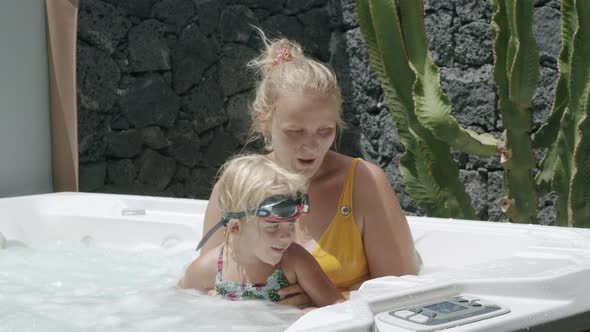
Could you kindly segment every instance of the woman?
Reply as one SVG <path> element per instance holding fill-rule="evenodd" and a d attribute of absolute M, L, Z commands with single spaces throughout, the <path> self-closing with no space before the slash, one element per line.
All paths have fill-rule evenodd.
<path fill-rule="evenodd" d="M 299 45 L 285 39 L 270 41 L 263 37 L 266 48 L 259 57 L 250 63 L 261 75 L 251 113 L 253 122 L 252 133 L 263 137 L 270 152 L 267 157 L 289 170 L 302 173 L 309 181 L 309 195 L 311 207 L 308 215 L 300 217 L 296 230 L 295 241 L 313 254 L 324 271 L 341 292 L 357 289 L 365 280 L 383 276 L 413 274 L 418 272 L 418 261 L 409 227 L 396 197 L 385 175 L 379 167 L 358 159 L 354 159 L 330 150 L 343 123 L 341 116 L 341 96 L 334 73 L 326 66 L 304 55 Z M 282 289 L 279 293 L 283 299 L 278 303 L 304 307 L 310 302 L 308 297 L 297 284 Z M 218 222 L 222 215 L 218 205 L 219 189 L 217 185 L 213 189 L 205 215 L 203 235 Z M 202 248 L 201 255 L 223 243 L 223 232 L 217 231 Z"/>

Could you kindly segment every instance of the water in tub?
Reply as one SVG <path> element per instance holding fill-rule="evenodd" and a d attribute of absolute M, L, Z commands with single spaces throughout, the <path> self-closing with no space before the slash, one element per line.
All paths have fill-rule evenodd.
<path fill-rule="evenodd" d="M 90 238 L 78 244 L 56 243 L 39 247 L 31 247 L 10 243 L 0 250 L 0 332 L 41 331 L 45 332 L 58 331 L 222 331 L 228 330 L 247 331 L 282 331 L 303 314 L 299 310 L 262 302 L 232 302 L 199 294 L 190 291 L 178 290 L 175 286 L 184 269 L 196 256 L 191 244 L 177 244 L 169 248 L 155 247 L 146 247 L 122 250 L 95 245 Z"/>

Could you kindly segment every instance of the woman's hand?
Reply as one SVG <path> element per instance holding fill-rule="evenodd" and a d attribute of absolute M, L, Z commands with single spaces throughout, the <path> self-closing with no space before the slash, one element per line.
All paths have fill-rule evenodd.
<path fill-rule="evenodd" d="M 305 292 L 299 284 L 293 284 L 278 291 L 279 296 L 281 296 L 282 300 L 280 300 L 276 303 L 283 305 L 295 306 L 300 309 L 303 309 L 314 305 L 312 304 L 309 296 Z"/>

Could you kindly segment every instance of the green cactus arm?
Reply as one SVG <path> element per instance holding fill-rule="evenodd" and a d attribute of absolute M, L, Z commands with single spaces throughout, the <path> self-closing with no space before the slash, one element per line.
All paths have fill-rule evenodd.
<path fill-rule="evenodd" d="M 586 96 L 585 117 L 578 126 L 580 134 L 580 141 L 576 147 L 574 157 L 574 166 L 575 166 L 571 183 L 571 189 L 569 198 L 571 207 L 570 209 L 572 225 L 576 227 L 590 227 L 590 104 Z"/>
<path fill-rule="evenodd" d="M 569 99 L 570 62 L 573 49 L 573 38 L 577 28 L 577 12 L 574 8 L 575 4 L 574 0 L 562 0 L 560 10 L 562 19 L 561 34 L 562 46 L 558 60 L 558 67 L 559 71 L 555 98 L 553 104 L 551 113 L 547 122 L 541 126 L 535 134 L 534 143 L 535 147 L 545 148 L 550 146 L 556 140 L 559 129 L 560 122 Z"/>
<path fill-rule="evenodd" d="M 460 127 L 455 118 L 451 115 L 452 107 L 450 102 L 440 87 L 440 78 L 438 70 L 435 65 L 427 61 L 428 66 L 424 70 L 424 75 L 417 77 L 413 90 L 414 92 L 415 110 L 418 119 L 422 125 L 430 130 L 435 136 L 438 139 L 445 142 L 463 152 L 473 154 L 484 156 L 491 156 L 497 154 L 497 141 L 491 134 L 479 134 L 474 131 Z"/>
<path fill-rule="evenodd" d="M 575 222 L 572 207 L 572 197 L 577 199 L 584 196 L 580 188 L 576 189 L 576 194 L 572 194 L 574 176 L 579 183 L 575 186 L 584 186 L 585 180 L 576 175 L 581 169 L 583 175 L 586 171 L 586 165 L 580 165 L 579 162 L 584 159 L 584 147 L 586 143 L 582 143 L 582 150 L 579 145 L 582 140 L 582 132 L 585 128 L 585 117 L 587 117 L 589 63 L 588 58 L 589 46 L 586 40 L 589 34 L 588 21 L 588 5 L 590 5 L 587 1 L 576 1 L 574 9 L 577 13 L 578 26 L 573 39 L 573 47 L 571 62 L 569 88 L 570 94 L 568 104 L 561 122 L 561 126 L 556 143 L 559 154 L 552 186 L 559 194 L 556 202 L 557 224 L 567 226 L 573 226 Z"/>
<path fill-rule="evenodd" d="M 532 28 L 534 5 L 534 0 L 515 0 L 514 5 L 514 21 L 513 25 L 516 38 L 517 39 L 514 59 L 512 63 L 509 78 L 511 82 L 509 92 L 510 99 L 521 109 L 530 107 L 533 96 L 537 86 L 539 71 L 539 58 L 537 46 L 533 33 Z"/>
<path fill-rule="evenodd" d="M 559 74 L 554 102 L 550 115 L 546 123 L 542 125 L 535 135 L 533 143 L 535 147 L 544 148 L 548 148 L 541 162 L 541 170 L 537 175 L 535 180 L 540 191 L 547 192 L 551 190 L 551 184 L 555 173 L 556 161 L 559 155 L 558 144 L 555 143 L 561 126 L 562 119 L 569 102 L 569 87 L 571 63 L 574 35 L 577 29 L 577 13 L 574 0 L 561 0 L 561 6 L 562 26 L 561 31 L 562 43 L 562 47 L 558 61 Z"/>
<path fill-rule="evenodd" d="M 508 102 L 502 106 L 503 110 L 503 118 L 506 128 L 506 146 L 509 152 L 508 162 L 503 164 L 504 169 L 507 181 L 504 183 L 508 190 L 509 196 L 514 202 L 514 211 L 512 220 L 521 223 L 532 223 L 536 221 L 537 207 L 537 196 L 535 184 L 531 173 L 532 169 L 535 165 L 535 159 L 532 149 L 530 137 L 527 130 L 520 130 L 507 124 L 512 123 L 517 124 L 531 121 L 531 112 L 521 112 L 512 102 Z"/>
<path fill-rule="evenodd" d="M 588 100 L 587 92 L 588 88 L 590 71 L 590 43 L 588 42 L 590 37 L 590 1 L 583 1 L 576 1 L 576 8 L 578 20 L 578 28 L 574 36 L 573 47 L 573 51 L 571 61 L 571 69 L 569 91 L 570 89 L 570 97 L 569 106 L 572 110 L 574 122 L 577 126 L 586 116 L 586 104 Z M 576 146 L 579 142 L 579 136 L 576 136 Z M 575 131 L 576 135 L 579 132 Z"/>
<path fill-rule="evenodd" d="M 399 15 L 403 18 L 400 23 L 404 44 L 410 64 L 417 75 L 424 75 L 424 69 L 426 65 L 428 57 L 428 48 L 424 26 L 424 18 L 423 1 L 416 1 L 396 0 L 399 4 Z"/>
<path fill-rule="evenodd" d="M 429 52 L 425 33 L 422 1 L 399 1 L 400 16 L 404 18 L 401 23 L 403 39 L 408 58 L 417 78 L 413 89 L 414 97 L 414 110 L 418 119 L 422 125 L 431 131 L 437 139 L 446 142 L 453 147 L 463 152 L 485 156 L 490 156 L 497 153 L 497 142 L 492 135 L 485 134 L 481 135 L 473 131 L 462 128 L 451 114 L 452 110 L 452 105 L 440 86 L 440 76 L 438 68 L 433 63 Z"/>
<path fill-rule="evenodd" d="M 555 138 L 556 143 L 550 146 L 545 153 L 541 161 L 540 166 L 540 170 L 535 177 L 535 181 L 538 189 L 540 193 L 549 193 L 552 189 L 552 183 L 554 178 L 555 172 L 557 165 L 557 161 L 559 157 L 559 151 L 557 142 L 557 138 Z M 565 114 L 565 108 L 564 111 Z"/>
<path fill-rule="evenodd" d="M 558 194 L 555 204 L 556 216 L 556 224 L 560 226 L 572 226 L 569 216 L 568 210 L 572 162 L 571 158 L 574 141 L 573 133 L 574 129 L 572 113 L 568 106 L 565 111 L 561 126 L 561 130 L 559 131 L 556 143 L 560 152 L 556 161 L 554 174 L 552 182 L 552 187 Z"/>
<path fill-rule="evenodd" d="M 578 29 L 574 38 L 574 50 L 572 56 L 572 68 L 570 89 L 572 98 L 570 103 L 572 110 L 575 127 L 574 134 L 574 151 L 572 163 L 572 171 L 571 190 L 569 194 L 569 218 L 572 225 L 578 227 L 590 227 L 590 43 L 587 42 L 590 38 L 590 2 L 577 0 L 576 5 L 578 16 Z"/>
<path fill-rule="evenodd" d="M 509 209 L 503 209 L 508 217 L 517 222 L 530 223 L 534 222 L 536 218 L 536 190 L 531 173 L 535 163 L 529 132 L 531 120 L 531 113 L 526 106 L 530 101 L 526 103 L 521 101 L 520 105 L 513 102 L 510 98 L 511 91 L 517 91 L 511 86 L 523 84 L 522 75 L 513 72 L 517 70 L 525 70 L 517 62 L 523 62 L 526 57 L 522 46 L 517 37 L 517 29 L 526 30 L 522 27 L 518 29 L 515 15 L 518 11 L 517 0 L 492 0 L 492 6 L 494 13 L 492 20 L 492 30 L 494 38 L 494 78 L 499 97 L 499 104 L 505 129 L 505 149 L 502 153 L 504 173 L 503 190 L 506 194 L 504 201 L 511 202 Z M 529 8 L 532 12 L 532 2 L 528 2 Z M 518 24 L 526 24 L 527 22 L 519 21 Z M 531 24 L 530 17 L 527 25 Z M 534 62 L 539 63 L 537 58 Z"/>
<path fill-rule="evenodd" d="M 492 9 L 493 13 L 492 24 L 494 59 L 493 77 L 500 99 L 506 100 L 509 93 L 508 86 L 507 62 L 508 54 L 508 49 L 510 34 L 508 19 L 508 15 L 506 12 L 505 0 L 492 0 Z"/>
<path fill-rule="evenodd" d="M 518 40 L 517 40 L 515 24 L 515 0 L 498 0 L 498 5 L 504 10 L 505 18 L 505 25 L 502 27 L 507 37 L 505 62 L 502 67 L 505 72 L 507 79 L 509 79 L 516 53 Z M 507 83 L 507 93 L 509 96 L 510 89 Z"/>
<path fill-rule="evenodd" d="M 469 199 L 458 177 L 458 168 L 450 156 L 448 145 L 435 139 L 416 119 L 412 94 L 412 89 L 415 79 L 414 73 L 409 66 L 399 23 L 396 4 L 391 0 L 376 0 L 368 2 L 364 0 L 357 0 L 356 3 L 360 26 L 368 49 L 372 67 L 381 83 L 389 104 L 393 120 L 405 149 L 400 159 L 400 169 L 409 193 L 422 209 L 423 207 L 429 215 L 475 219 L 475 212 L 469 203 Z M 443 172 L 450 167 L 456 169 L 457 176 L 454 178 Z M 427 153 L 430 151 L 437 151 L 437 153 Z"/>
<path fill-rule="evenodd" d="M 377 51 L 381 58 L 381 62 L 383 66 L 384 72 L 378 74 L 379 78 L 386 77 L 396 93 L 399 100 L 399 104 L 404 107 L 411 121 L 411 116 L 414 111 L 412 91 L 412 87 L 415 80 L 415 76 L 408 64 L 396 6 L 393 0 L 370 0 L 369 6 L 374 32 L 375 39 L 377 47 Z M 357 5 L 363 1 L 358 0 Z"/>
<path fill-rule="evenodd" d="M 400 158 L 399 166 L 401 175 L 403 177 L 406 189 L 411 196 L 415 197 L 421 209 L 425 211 L 427 215 L 436 215 L 442 217 L 448 216 L 448 212 L 444 209 L 440 203 L 441 189 L 431 175 L 428 170 L 427 164 L 423 162 L 424 160 L 419 150 L 407 150 Z"/>
<path fill-rule="evenodd" d="M 373 26 L 373 22 L 370 11 L 369 2 L 365 0 L 356 0 L 356 10 L 364 40 L 372 67 L 377 77 L 380 81 L 390 107 L 393 120 L 400 138 L 404 146 L 410 143 L 413 139 L 408 130 L 409 126 L 408 117 L 412 110 L 408 108 L 413 106 L 408 101 L 401 98 L 394 87 L 387 74 L 381 55 L 376 38 L 376 33 Z M 413 76 L 404 77 L 408 84 L 414 80 Z"/>
<path fill-rule="evenodd" d="M 465 193 L 463 185 L 459 182 L 459 171 L 457 166 L 448 151 L 448 145 L 435 139 L 429 132 L 418 135 L 414 133 L 417 144 L 416 148 L 409 150 L 400 159 L 400 172 L 404 178 L 407 190 L 425 211 L 427 215 L 441 217 L 450 217 L 464 219 L 478 219 L 471 205 L 469 196 Z"/>

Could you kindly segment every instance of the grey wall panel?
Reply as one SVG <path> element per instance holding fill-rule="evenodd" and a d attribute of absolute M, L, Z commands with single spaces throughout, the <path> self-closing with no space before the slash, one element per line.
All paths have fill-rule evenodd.
<path fill-rule="evenodd" d="M 43 0 L 1 0 L 0 5 L 0 197 L 52 192 L 51 157 L 51 143 L 49 113 L 47 45 L 46 38 L 45 9 Z"/>

